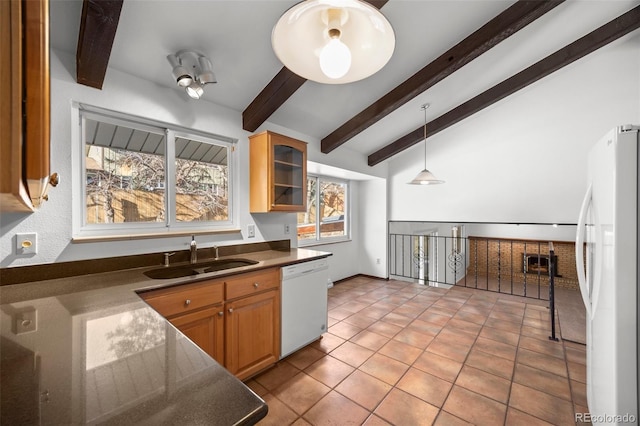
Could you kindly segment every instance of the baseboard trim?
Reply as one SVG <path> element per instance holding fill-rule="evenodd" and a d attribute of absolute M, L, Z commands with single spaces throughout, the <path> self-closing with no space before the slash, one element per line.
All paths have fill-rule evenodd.
<path fill-rule="evenodd" d="M 372 275 L 364 274 L 357 274 L 338 280 L 334 281 L 333 284 L 339 284 L 346 281 L 356 278 L 360 277 L 379 280 L 389 281 L 389 277 L 385 278 L 377 277 Z"/>

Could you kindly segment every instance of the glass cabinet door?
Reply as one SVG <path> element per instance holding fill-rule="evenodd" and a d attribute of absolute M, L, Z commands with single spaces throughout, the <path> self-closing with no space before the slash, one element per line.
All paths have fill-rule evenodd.
<path fill-rule="evenodd" d="M 273 179 L 272 198 L 274 206 L 291 206 L 300 207 L 304 206 L 305 199 L 304 155 L 303 151 L 292 146 L 274 143 L 272 147 L 273 151 Z"/>
<path fill-rule="evenodd" d="M 307 146 L 306 142 L 268 131 L 250 136 L 250 213 L 282 212 L 305 212 L 307 203 L 306 196 L 306 174 Z"/>

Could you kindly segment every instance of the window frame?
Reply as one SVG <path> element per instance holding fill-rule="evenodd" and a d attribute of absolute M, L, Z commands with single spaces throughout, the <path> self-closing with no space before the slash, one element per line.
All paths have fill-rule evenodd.
<path fill-rule="evenodd" d="M 311 180 L 316 182 L 316 187 L 320 188 L 321 181 L 341 184 L 345 186 L 345 191 L 344 235 L 329 237 L 322 237 L 320 230 L 320 216 L 316 213 L 315 223 L 316 239 L 303 239 L 297 238 L 298 246 L 304 247 L 351 241 L 351 182 L 347 180 L 319 174 L 307 174 L 307 186 Z M 320 192 L 316 190 L 316 206 L 318 206 L 320 201 Z M 309 200 L 307 200 L 307 210 L 309 207 Z"/>
<path fill-rule="evenodd" d="M 238 157 L 236 151 L 237 139 L 216 135 L 165 123 L 85 105 L 75 102 L 72 106 L 72 127 L 78 130 L 72 133 L 73 154 L 72 165 L 72 174 L 77 178 L 73 188 L 73 200 L 81 200 L 72 204 L 73 224 L 73 240 L 78 242 L 95 240 L 148 238 L 195 234 L 211 234 L 221 232 L 237 232 L 239 220 L 237 204 L 239 180 L 238 173 Z M 84 122 L 88 118 L 111 124 L 123 125 L 136 130 L 141 130 L 160 135 L 164 138 L 165 192 L 165 220 L 161 222 L 141 222 L 88 224 L 86 214 L 86 183 L 87 175 L 84 152 L 86 146 L 84 134 L 85 128 Z M 188 138 L 195 141 L 225 147 L 227 151 L 227 205 L 228 219 L 220 221 L 180 222 L 176 221 L 175 156 L 175 141 L 177 137 Z"/>

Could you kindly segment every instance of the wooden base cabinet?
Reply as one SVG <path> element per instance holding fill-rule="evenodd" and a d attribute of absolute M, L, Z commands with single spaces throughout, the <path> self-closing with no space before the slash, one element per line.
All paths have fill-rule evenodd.
<path fill-rule="evenodd" d="M 245 379 L 277 362 L 279 357 L 280 337 L 280 295 L 278 290 L 271 290 L 237 300 L 226 304 L 227 311 L 225 332 L 226 336 L 225 346 L 226 350 L 225 367 L 240 379 Z"/>
<path fill-rule="evenodd" d="M 223 282 L 207 281 L 204 282 L 173 287 L 142 293 L 141 297 L 157 311 L 168 319 L 178 329 L 220 364 L 224 363 L 224 324 L 223 299 L 224 289 Z"/>
<path fill-rule="evenodd" d="M 179 330 L 208 354 L 241 380 L 245 379 L 276 363 L 280 355 L 280 268 L 271 268 L 192 284 L 188 284 L 141 293 L 140 295 L 148 304 L 165 317 Z"/>
<path fill-rule="evenodd" d="M 224 319 L 223 304 L 219 306 L 181 315 L 170 320 L 173 325 L 219 363 L 224 365 Z"/>

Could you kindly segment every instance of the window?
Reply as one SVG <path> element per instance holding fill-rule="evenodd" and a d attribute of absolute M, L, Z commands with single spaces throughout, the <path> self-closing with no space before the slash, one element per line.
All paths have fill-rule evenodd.
<path fill-rule="evenodd" d="M 332 178 L 308 175 L 307 180 L 307 211 L 303 213 L 298 213 L 297 224 L 298 241 L 300 245 L 307 245 L 348 240 L 350 236 L 349 225 L 348 182 L 337 180 Z"/>
<path fill-rule="evenodd" d="M 120 235 L 126 230 L 127 234 L 136 233 L 158 233 L 170 231 L 191 231 L 229 228 L 233 225 L 232 198 L 232 142 L 217 137 L 147 122 L 137 122 L 127 119 L 80 109 L 82 144 L 81 166 L 82 174 L 81 204 L 78 215 L 82 217 L 79 234 L 91 236 Z"/>

